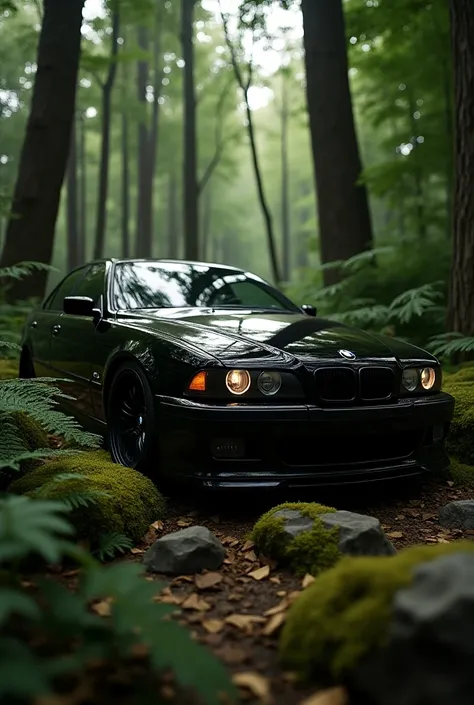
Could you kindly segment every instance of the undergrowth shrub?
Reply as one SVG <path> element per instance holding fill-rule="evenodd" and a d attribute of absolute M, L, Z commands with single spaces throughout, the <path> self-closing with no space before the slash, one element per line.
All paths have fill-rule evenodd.
<path fill-rule="evenodd" d="M 92 502 L 79 501 L 73 506 L 69 519 L 76 529 L 79 538 L 87 540 L 94 548 L 101 536 L 113 533 L 124 535 L 135 541 L 141 540 L 152 522 L 163 517 L 165 512 L 165 501 L 152 482 L 136 470 L 113 463 L 106 451 L 93 451 L 69 457 L 61 457 L 48 462 L 12 483 L 9 491 L 19 494 L 28 494 L 33 497 L 66 501 L 70 504 L 77 498 L 92 497 Z"/>
<path fill-rule="evenodd" d="M 283 665 L 305 678 L 324 676 L 341 679 L 353 669 L 368 652 L 383 647 L 386 640 L 394 597 L 397 590 L 410 585 L 414 568 L 420 564 L 454 552 L 474 551 L 474 543 L 467 540 L 433 546 L 415 546 L 390 557 L 344 557 L 335 566 L 318 577 L 301 595 L 290 608 L 280 639 L 280 655 Z"/>
<path fill-rule="evenodd" d="M 195 689 L 207 705 L 219 705 L 219 693 L 235 694 L 226 670 L 204 646 L 195 642 L 187 630 L 169 617 L 175 608 L 152 600 L 165 585 L 144 581 L 138 564 L 126 563 L 103 566 L 69 540 L 74 531 L 65 514 L 67 508 L 61 503 L 11 496 L 0 500 L 0 570 L 3 578 L 0 590 L 0 699 L 10 702 L 29 702 L 48 697 L 59 690 L 64 698 L 78 677 L 83 677 L 91 661 L 109 664 L 108 671 L 119 677 L 122 684 L 128 667 L 131 676 L 137 669 L 136 653 L 140 654 L 141 667 L 139 680 L 131 677 L 131 687 L 140 702 L 155 702 L 160 674 L 172 668 L 179 686 Z M 22 560 L 33 557 L 51 563 L 59 563 L 65 558 L 77 560 L 81 571 L 78 589 L 74 593 L 54 580 L 41 580 L 31 589 L 18 570 Z M 89 606 L 98 601 L 107 606 L 105 617 L 92 613 Z M 105 670 L 98 692 L 87 696 L 96 703 L 103 695 L 107 674 Z"/>
<path fill-rule="evenodd" d="M 341 557 L 338 546 L 339 540 L 339 528 L 325 529 L 318 515 L 337 511 L 333 508 L 315 503 L 292 502 L 280 504 L 263 514 L 253 527 L 251 537 L 254 542 L 257 552 L 276 560 L 281 564 L 286 565 L 298 575 L 304 576 L 307 572 L 314 576 L 333 565 Z M 284 531 L 285 516 L 274 516 L 278 511 L 285 510 L 297 510 L 304 516 L 313 520 L 312 529 L 292 538 Z"/>
<path fill-rule="evenodd" d="M 454 374 L 446 375 L 443 382 L 443 389 L 454 397 L 456 402 L 450 430 L 446 445 L 449 453 L 460 462 L 469 465 L 474 465 L 474 367 L 467 365 Z"/>

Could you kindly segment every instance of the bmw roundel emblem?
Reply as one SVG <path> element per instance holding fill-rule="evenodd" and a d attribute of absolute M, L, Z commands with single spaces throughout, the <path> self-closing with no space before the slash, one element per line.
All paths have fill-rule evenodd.
<path fill-rule="evenodd" d="M 346 349 L 341 349 L 337 352 L 344 358 L 349 360 L 353 360 L 357 357 L 356 356 L 353 352 Z"/>

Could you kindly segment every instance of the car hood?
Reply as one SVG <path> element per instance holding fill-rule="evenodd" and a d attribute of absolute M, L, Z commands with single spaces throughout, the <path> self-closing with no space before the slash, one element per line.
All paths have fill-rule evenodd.
<path fill-rule="evenodd" d="M 436 361 L 430 354 L 412 345 L 394 339 L 375 336 L 359 329 L 348 327 L 336 322 L 292 312 L 254 311 L 214 311 L 210 309 L 188 309 L 135 310 L 132 316 L 127 316 L 129 321 L 140 318 L 139 326 L 153 331 L 167 333 L 214 356 L 226 364 L 238 361 L 255 361 L 272 357 L 288 363 L 292 360 L 306 363 L 312 361 L 342 361 L 340 350 L 347 350 L 353 353 L 359 361 L 381 360 L 392 361 L 401 360 L 413 362 Z"/>

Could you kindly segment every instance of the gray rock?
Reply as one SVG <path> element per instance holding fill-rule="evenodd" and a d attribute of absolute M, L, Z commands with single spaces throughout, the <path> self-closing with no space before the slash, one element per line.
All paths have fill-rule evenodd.
<path fill-rule="evenodd" d="M 396 554 L 396 549 L 386 536 L 380 524 L 379 520 L 373 517 L 343 510 L 332 513 L 322 514 L 320 518 L 324 526 L 329 529 L 339 527 L 339 550 L 344 554 L 350 555 L 379 556 Z"/>
<path fill-rule="evenodd" d="M 447 528 L 464 529 L 470 530 L 474 529 L 474 500 L 460 500 L 458 501 L 454 501 L 443 507 L 439 514 L 439 521 L 441 525 Z"/>
<path fill-rule="evenodd" d="M 157 540 L 146 552 L 143 557 L 143 561 L 148 571 L 173 575 L 193 574 L 204 570 L 217 570 L 222 564 L 226 555 L 226 551 L 221 543 L 208 528 L 200 526 L 192 526 L 167 535 Z"/>
<path fill-rule="evenodd" d="M 394 602 L 392 618 L 386 647 L 367 657 L 354 673 L 351 688 L 356 701 L 367 702 L 379 705 L 471 705 L 474 701 L 474 570 L 474 554 L 460 552 L 421 565 L 415 571 L 412 585 L 397 592 Z"/>
<path fill-rule="evenodd" d="M 378 519 L 368 516 L 342 510 L 332 513 L 321 514 L 320 518 L 325 528 L 330 529 L 337 527 L 340 529 L 339 536 L 339 549 L 343 554 L 354 555 L 393 555 L 397 551 L 385 535 Z M 281 509 L 274 514 L 275 517 L 284 517 L 284 529 L 286 536 L 290 539 L 294 538 L 304 532 L 311 530 L 314 524 L 313 519 L 303 515 L 299 510 Z"/>

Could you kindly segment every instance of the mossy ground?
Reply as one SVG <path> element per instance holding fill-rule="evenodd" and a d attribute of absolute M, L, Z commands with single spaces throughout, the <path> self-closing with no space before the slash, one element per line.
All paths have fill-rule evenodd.
<path fill-rule="evenodd" d="M 456 402 L 453 419 L 447 443 L 447 451 L 460 462 L 469 465 L 474 465 L 474 366 L 467 366 L 452 374 L 445 375 L 443 390 L 455 397 Z"/>
<path fill-rule="evenodd" d="M 265 513 L 255 524 L 251 536 L 259 553 L 272 558 L 289 567 L 298 575 L 304 575 L 308 573 L 315 576 L 322 571 L 334 565 L 340 556 L 338 545 L 338 529 L 325 529 L 318 516 L 322 514 L 336 511 L 334 508 L 315 503 L 294 502 L 280 504 Z M 305 532 L 294 538 L 289 540 L 283 530 L 285 518 L 273 516 L 281 509 L 289 509 L 298 511 L 314 520 L 314 527 L 309 531 Z"/>
<path fill-rule="evenodd" d="M 419 564 L 454 552 L 465 551 L 474 551 L 474 543 L 467 540 L 433 546 L 417 546 L 404 550 L 394 557 L 346 557 L 341 559 L 338 564 L 318 577 L 314 583 L 305 590 L 290 609 L 280 639 L 280 657 L 284 666 L 296 672 L 303 678 L 319 675 L 341 678 L 354 667 L 366 653 L 383 645 L 386 638 L 394 596 L 397 590 L 411 583 L 414 568 Z"/>
<path fill-rule="evenodd" d="M 123 534 L 136 541 L 143 537 L 152 522 L 163 517 L 165 512 L 165 501 L 153 483 L 139 472 L 113 463 L 106 451 L 91 451 L 68 457 L 64 456 L 48 462 L 12 483 L 9 490 L 18 494 L 39 495 L 43 498 L 54 499 L 66 499 L 72 494 L 89 493 L 107 493 L 96 496 L 93 503 L 75 508 L 70 514 L 70 518 L 77 531 L 78 537 L 89 540 L 93 545 L 101 534 L 112 532 Z M 81 476 L 76 479 L 56 479 L 59 474 L 77 474 Z"/>
<path fill-rule="evenodd" d="M 19 364 L 18 360 L 14 359 L 6 359 L 2 358 L 0 361 L 0 380 L 14 378 L 18 377 Z"/>

